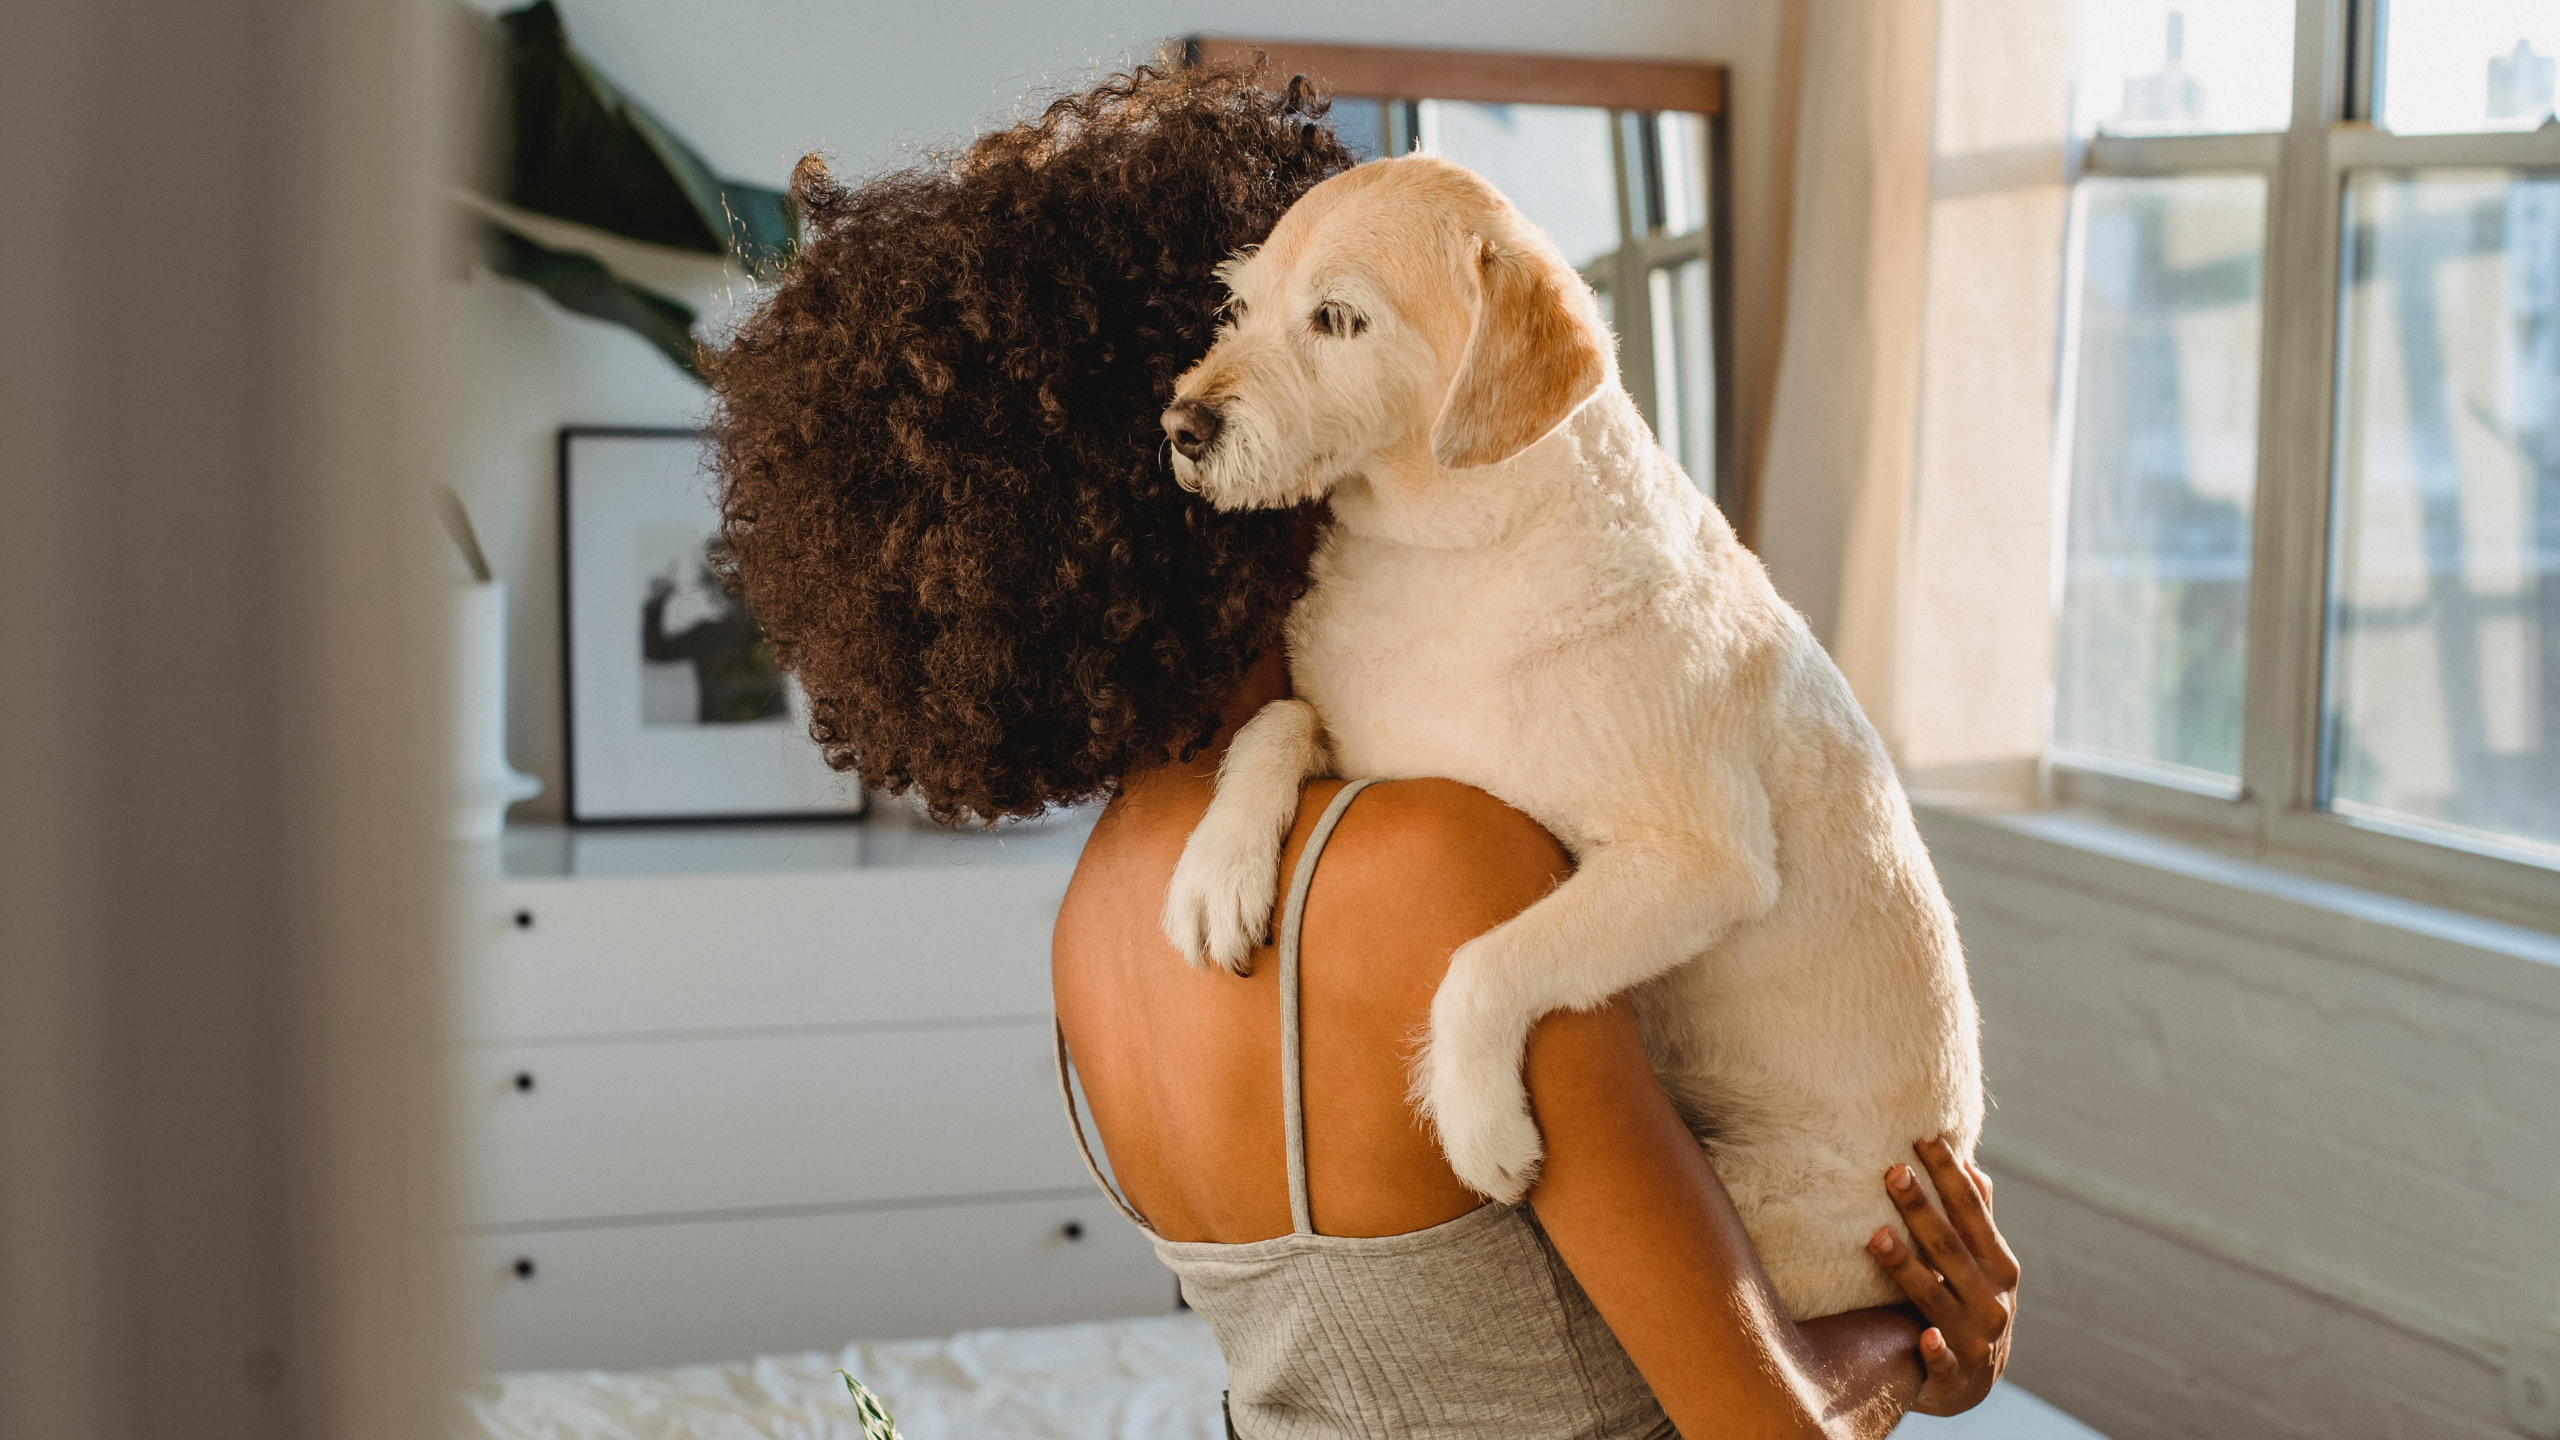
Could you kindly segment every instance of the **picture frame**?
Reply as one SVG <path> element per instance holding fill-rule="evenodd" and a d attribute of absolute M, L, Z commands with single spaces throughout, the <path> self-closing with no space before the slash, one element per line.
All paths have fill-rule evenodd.
<path fill-rule="evenodd" d="M 794 680 L 777 668 L 741 599 L 727 594 L 712 572 L 719 518 L 701 434 L 692 430 L 574 426 L 559 431 L 558 456 L 562 677 L 567 817 L 578 825 L 854 819 L 864 814 L 868 798 L 856 778 L 830 769 L 808 731 L 807 703 Z"/>

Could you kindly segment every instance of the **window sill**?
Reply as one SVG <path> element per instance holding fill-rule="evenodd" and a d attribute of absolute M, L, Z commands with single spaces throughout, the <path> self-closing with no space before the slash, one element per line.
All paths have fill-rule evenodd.
<path fill-rule="evenodd" d="M 2307 876 L 2067 810 L 2023 813 L 1919 805 L 1914 815 L 1933 854 L 2026 873 L 2068 887 L 2101 893 L 2431 985 L 2448 987 L 2560 1019 L 2560 936 L 2337 881 Z"/>

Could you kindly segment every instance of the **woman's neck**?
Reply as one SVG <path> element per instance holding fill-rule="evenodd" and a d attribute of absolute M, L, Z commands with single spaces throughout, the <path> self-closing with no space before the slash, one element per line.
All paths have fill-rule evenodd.
<path fill-rule="evenodd" d="M 1218 726 L 1207 745 L 1185 757 L 1178 751 L 1162 764 L 1124 776 L 1122 793 L 1167 783 L 1180 784 L 1213 783 L 1237 730 L 1269 703 L 1291 696 L 1285 650 L 1276 642 L 1261 653 L 1219 709 Z"/>
<path fill-rule="evenodd" d="M 1184 786 L 1212 785 L 1236 732 L 1268 703 L 1292 696 L 1285 647 L 1276 639 L 1257 656 L 1237 686 L 1220 706 L 1218 727 L 1205 747 L 1185 754 L 1187 746 L 1178 746 L 1163 763 L 1124 774 L 1120 788 L 1122 795 L 1168 783 Z M 1300 508 L 1290 540 L 1290 563 L 1303 576 L 1330 516 L 1330 506 L 1320 501 Z"/>

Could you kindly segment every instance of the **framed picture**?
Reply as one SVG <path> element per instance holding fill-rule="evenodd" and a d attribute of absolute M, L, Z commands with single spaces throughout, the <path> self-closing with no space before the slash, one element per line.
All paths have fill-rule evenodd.
<path fill-rule="evenodd" d="M 829 769 L 808 733 L 807 706 L 795 682 L 780 670 L 743 600 L 728 594 L 713 574 L 719 524 L 702 438 L 690 431 L 570 428 L 561 431 L 559 450 L 567 809 L 573 824 L 853 817 L 862 813 L 866 797 L 856 778 Z"/>

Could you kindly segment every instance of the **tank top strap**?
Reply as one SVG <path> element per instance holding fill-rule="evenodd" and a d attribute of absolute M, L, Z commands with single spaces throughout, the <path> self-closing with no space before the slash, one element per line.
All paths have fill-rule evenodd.
<path fill-rule="evenodd" d="M 1084 1165 L 1092 1179 L 1124 1217 L 1149 1235 L 1155 1235 L 1155 1229 L 1127 1200 L 1102 1170 L 1091 1148 L 1071 1073 L 1071 1061 L 1061 1023 L 1052 1015 L 1056 1071 L 1063 1103 Z"/>
<path fill-rule="evenodd" d="M 1305 1153 L 1299 984 L 1300 946 L 1304 912 L 1320 855 L 1350 802 L 1375 780 L 1363 779 L 1344 785 L 1321 814 L 1297 862 L 1282 911 L 1278 941 L 1282 1050 L 1282 1080 L 1286 1160 L 1293 1233 L 1314 1235 Z"/>

